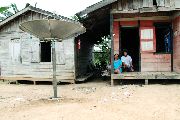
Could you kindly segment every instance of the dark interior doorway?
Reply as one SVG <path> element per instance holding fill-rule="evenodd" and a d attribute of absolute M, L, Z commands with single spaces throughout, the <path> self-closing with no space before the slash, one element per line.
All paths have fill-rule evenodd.
<path fill-rule="evenodd" d="M 128 54 L 132 57 L 133 61 L 133 65 L 136 72 L 139 72 L 140 70 L 140 43 L 139 32 L 139 28 L 137 27 L 121 27 L 121 39 L 120 37 L 121 41 L 120 46 L 121 46 L 121 50 L 122 52 L 125 48 L 126 49 L 128 50 Z"/>
<path fill-rule="evenodd" d="M 51 62 L 51 42 L 41 42 L 41 62 Z"/>

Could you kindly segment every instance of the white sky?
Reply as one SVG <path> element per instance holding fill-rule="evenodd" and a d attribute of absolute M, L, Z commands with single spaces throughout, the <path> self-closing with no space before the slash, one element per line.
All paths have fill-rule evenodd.
<path fill-rule="evenodd" d="M 26 3 L 30 3 L 33 6 L 35 6 L 36 1 L 37 3 L 37 8 L 42 8 L 40 9 L 46 10 L 51 12 L 55 12 L 60 15 L 67 16 L 65 17 L 70 17 L 74 15 L 76 13 L 95 3 L 100 1 L 102 0 L 2 0 L 0 4 L 1 4 L 0 6 L 8 6 L 12 3 L 16 3 L 19 10 L 23 9 L 25 7 Z"/>

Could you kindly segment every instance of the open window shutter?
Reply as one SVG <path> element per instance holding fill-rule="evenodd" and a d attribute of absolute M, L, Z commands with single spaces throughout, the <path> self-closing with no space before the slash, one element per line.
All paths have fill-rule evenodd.
<path fill-rule="evenodd" d="M 65 63 L 65 59 L 64 46 L 63 42 L 56 42 L 55 46 L 56 52 L 56 63 L 62 65 L 66 64 Z"/>
<path fill-rule="evenodd" d="M 40 42 L 37 40 L 32 40 L 31 45 L 31 62 L 34 63 L 39 63 L 40 61 Z"/>
<path fill-rule="evenodd" d="M 141 27 L 140 30 L 140 41 L 141 49 L 141 53 L 146 52 L 156 52 L 156 38 L 155 31 L 155 27 Z"/>

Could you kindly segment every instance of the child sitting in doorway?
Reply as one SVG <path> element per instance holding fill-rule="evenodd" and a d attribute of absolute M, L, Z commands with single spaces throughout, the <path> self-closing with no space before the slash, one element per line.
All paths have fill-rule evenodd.
<path fill-rule="evenodd" d="M 120 58 L 119 59 L 119 54 L 115 54 L 114 57 L 114 73 L 117 74 L 121 74 L 122 72 L 122 62 Z"/>
<path fill-rule="evenodd" d="M 123 57 L 122 55 L 121 59 L 123 66 L 123 71 L 126 72 L 134 72 L 132 61 L 132 60 L 131 56 L 128 55 L 128 51 L 127 50 L 123 50 Z"/>

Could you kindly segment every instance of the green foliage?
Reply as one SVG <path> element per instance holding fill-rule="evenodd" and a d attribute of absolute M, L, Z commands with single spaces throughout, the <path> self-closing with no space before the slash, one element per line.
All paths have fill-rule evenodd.
<path fill-rule="evenodd" d="M 6 18 L 11 16 L 15 14 L 19 11 L 16 4 L 11 4 L 10 6 L 6 7 L 0 7 L 0 13 L 1 17 L 0 15 L 0 21 L 5 19 Z M 12 13 L 11 10 L 10 9 L 12 9 Z"/>
<path fill-rule="evenodd" d="M 83 22 L 85 18 L 84 18 L 77 14 L 76 14 L 70 18 L 72 18 L 72 19 L 79 22 Z"/>
<path fill-rule="evenodd" d="M 10 8 L 8 7 L 0 7 L 0 13 L 2 13 Z"/>
<path fill-rule="evenodd" d="M 97 64 L 101 65 L 105 63 L 105 64 L 109 64 L 111 56 L 111 38 L 110 35 L 106 36 L 102 37 L 102 42 L 99 44 L 94 46 L 97 48 L 99 48 L 100 51 L 96 51 L 95 49 L 94 56 L 94 63 Z"/>

